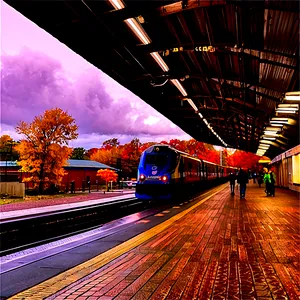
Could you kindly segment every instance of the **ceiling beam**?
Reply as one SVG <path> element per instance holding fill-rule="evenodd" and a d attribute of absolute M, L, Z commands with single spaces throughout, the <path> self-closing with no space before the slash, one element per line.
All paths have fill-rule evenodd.
<path fill-rule="evenodd" d="M 173 3 L 164 5 L 156 9 L 159 12 L 160 16 L 166 16 L 172 14 L 178 13 L 183 11 L 202 7 L 207 7 L 219 5 L 225 5 L 227 1 L 223 0 L 200 0 L 202 1 L 196 0 L 184 0 Z"/>
<path fill-rule="evenodd" d="M 205 81 L 210 80 L 216 78 L 217 80 L 216 76 L 212 76 L 211 74 L 195 73 L 196 72 L 191 73 L 187 72 L 185 74 L 181 73 L 173 72 L 173 71 L 168 72 L 152 73 L 154 79 L 155 78 L 164 81 L 168 79 L 189 80 L 194 78 L 199 79 Z M 225 81 L 223 84 L 226 86 L 226 85 L 231 88 L 233 87 L 237 89 L 248 89 L 251 87 L 258 87 L 267 89 L 272 90 L 276 92 L 284 93 L 284 91 L 279 91 L 279 90 L 275 88 L 268 87 L 259 83 L 251 82 L 247 81 L 246 83 L 250 85 L 250 86 L 242 88 L 229 83 L 227 83 L 231 81 L 234 82 L 240 82 L 237 77 L 233 78 L 229 78 L 231 77 L 223 78 L 225 77 L 219 79 Z M 263 96 L 275 101 L 278 102 L 280 101 L 280 98 L 275 97 L 268 94 L 262 93 L 255 90 L 250 90 L 250 91 L 261 96 Z M 148 77 L 149 77 L 149 74 L 144 74 L 144 75 L 136 78 L 135 81 L 143 80 Z M 214 96 L 208 95 L 204 95 L 201 97 L 212 97 Z"/>
<path fill-rule="evenodd" d="M 268 59 L 264 59 L 259 57 L 255 55 L 252 55 L 248 53 L 245 53 L 244 50 L 248 50 L 249 51 L 253 50 L 263 52 L 265 51 L 263 51 L 252 49 L 248 49 L 240 48 L 235 51 L 233 51 L 229 49 L 223 49 L 220 47 L 219 47 L 215 49 L 217 50 L 215 51 L 231 54 L 242 55 L 246 58 L 250 58 L 258 60 L 261 63 L 269 64 L 277 66 L 295 70 L 297 68 L 296 64 L 295 66 L 288 64 L 281 63 L 273 60 Z M 273 55 L 279 55 L 285 57 L 287 57 L 283 54 L 281 53 L 277 53 Z M 292 57 L 292 58 L 296 60 L 296 57 Z"/>
<path fill-rule="evenodd" d="M 214 47 L 211 51 L 215 50 L 216 51 L 228 53 L 240 53 L 244 50 L 251 51 L 249 50 L 258 51 L 262 53 L 269 53 L 293 59 L 297 59 L 297 55 L 293 55 L 285 53 L 270 50 L 262 49 L 255 47 L 255 48 L 244 45 L 243 48 L 233 48 L 237 45 L 233 42 L 223 43 L 219 43 L 215 42 L 211 45 L 209 39 L 206 41 L 194 43 L 185 43 L 181 44 L 177 43 L 169 43 L 165 42 L 157 43 L 154 40 L 151 44 L 145 45 L 139 45 L 138 47 L 141 53 L 148 54 L 154 52 L 161 52 L 162 54 L 167 50 L 169 50 L 169 53 L 175 55 L 179 53 L 177 52 L 184 51 L 190 51 L 201 52 L 196 50 L 196 48 L 199 50 L 199 47 L 207 46 L 212 46 Z M 261 62 L 268 63 L 276 63 L 276 61 L 269 60 L 265 59 L 261 59 Z M 291 66 L 287 64 L 280 64 L 280 66 L 287 67 L 294 69 L 297 66 Z M 244 54 L 259 60 L 260 58 L 255 55 L 251 55 L 247 53 Z M 235 51 L 231 51 L 229 48 L 235 49 Z M 173 50 L 178 48 L 178 51 Z M 179 50 L 180 46 L 182 48 Z"/>

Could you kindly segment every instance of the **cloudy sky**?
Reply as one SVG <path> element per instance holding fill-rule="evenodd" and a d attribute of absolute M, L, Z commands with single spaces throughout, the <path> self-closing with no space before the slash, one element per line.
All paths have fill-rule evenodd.
<path fill-rule="evenodd" d="M 122 144 L 128 142 L 137 136 L 142 142 L 168 140 L 175 138 L 184 140 L 192 138 L 139 98 L 92 65 L 2 1 L 1 4 L 1 120 L 1 134 L 8 134 L 18 141 L 19 137 L 15 132 L 15 126 L 20 121 L 31 122 L 36 115 L 40 115 L 47 109 L 59 107 L 65 110 L 75 118 L 79 128 L 79 138 L 70 145 L 74 147 L 83 147 L 87 149 L 100 146 L 103 141 L 116 136 Z"/>

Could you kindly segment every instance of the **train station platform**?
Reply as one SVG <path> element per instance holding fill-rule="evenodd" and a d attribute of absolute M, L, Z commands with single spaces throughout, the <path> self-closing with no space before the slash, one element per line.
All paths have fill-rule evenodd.
<path fill-rule="evenodd" d="M 264 188 L 252 183 L 248 185 L 245 199 L 240 200 L 239 191 L 231 195 L 228 183 L 213 189 L 197 199 L 180 203 L 155 215 L 156 220 L 161 218 L 161 222 L 151 227 L 152 218 L 143 219 L 138 225 L 148 224 L 144 231 L 84 262 L 9 298 L 12 299 L 171 299 L 300 299 L 300 261 L 299 194 L 283 189 L 276 188 L 276 197 L 267 197 L 264 192 Z M 171 212 L 175 210 L 179 210 L 175 215 Z"/>
<path fill-rule="evenodd" d="M 51 212 L 57 212 L 86 207 L 103 203 L 108 203 L 112 201 L 125 199 L 131 197 L 135 196 L 134 190 L 123 190 L 125 191 L 107 192 L 106 193 L 100 192 L 96 192 L 89 194 L 82 194 L 78 193 L 71 198 L 61 198 L 46 200 L 40 200 L 33 202 L 22 202 L 15 204 L 9 204 L 0 206 L 0 221 L 12 220 L 31 216 L 35 216 Z"/>

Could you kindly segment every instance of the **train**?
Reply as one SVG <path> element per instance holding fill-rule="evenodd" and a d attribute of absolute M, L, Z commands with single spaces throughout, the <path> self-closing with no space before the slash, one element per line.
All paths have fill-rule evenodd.
<path fill-rule="evenodd" d="M 228 181 L 228 177 L 231 172 L 237 173 L 237 168 L 218 165 L 195 157 L 164 144 L 157 144 L 145 149 L 141 155 L 138 167 L 137 180 L 135 195 L 139 200 L 162 200 L 175 199 L 184 195 L 191 195 L 211 186 Z"/>

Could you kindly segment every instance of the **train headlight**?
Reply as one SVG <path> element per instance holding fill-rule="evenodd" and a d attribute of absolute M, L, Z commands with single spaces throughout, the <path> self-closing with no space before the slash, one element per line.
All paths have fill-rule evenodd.
<path fill-rule="evenodd" d="M 168 181 L 168 177 L 164 175 L 165 176 L 161 176 L 163 177 L 161 178 L 163 182 L 167 182 Z"/>
<path fill-rule="evenodd" d="M 146 176 L 143 174 L 141 174 L 139 180 L 140 178 L 141 183 L 142 182 L 146 179 Z"/>

